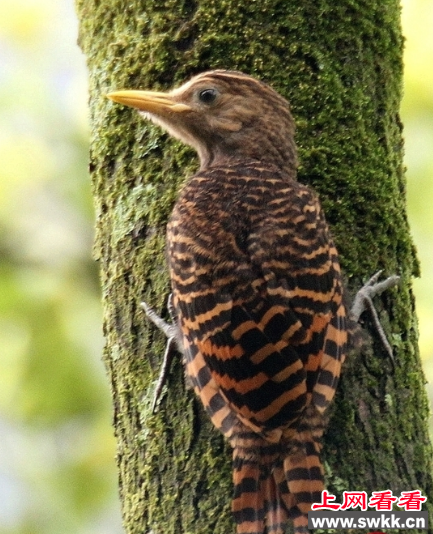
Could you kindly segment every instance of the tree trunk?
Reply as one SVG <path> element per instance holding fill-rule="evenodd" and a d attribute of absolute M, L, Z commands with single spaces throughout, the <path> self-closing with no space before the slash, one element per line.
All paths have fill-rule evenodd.
<path fill-rule="evenodd" d="M 164 254 L 166 222 L 182 181 L 196 169 L 196 155 L 141 118 L 133 110 L 112 104 L 103 96 L 111 90 L 126 88 L 166 90 L 209 68 L 239 69 L 266 81 L 290 101 L 296 122 L 300 161 L 299 180 L 313 186 L 318 191 L 340 253 L 342 265 L 351 293 L 379 269 L 402 276 L 401 286 L 376 299 L 380 317 L 394 350 L 395 366 L 385 352 L 366 313 L 364 326 L 374 339 L 346 361 L 323 450 L 328 489 L 339 496 L 343 490 L 393 490 L 395 494 L 417 488 L 433 502 L 430 447 L 427 431 L 428 408 L 417 345 L 417 330 L 410 280 L 419 270 L 406 219 L 401 126 L 398 114 L 402 81 L 402 43 L 399 0 L 267 0 L 259 1 L 210 0 L 76 0 L 80 23 L 80 44 L 87 57 L 90 76 L 90 101 L 92 132 L 90 167 L 94 189 L 97 223 L 95 255 L 100 264 L 104 305 L 105 361 L 112 388 L 120 490 L 125 530 L 129 534 L 226 534 L 235 530 L 230 516 L 231 484 L 230 452 L 220 436 L 212 428 L 194 395 L 184 387 L 180 360 L 175 363 L 156 414 L 150 413 L 151 400 L 166 341 L 147 321 L 139 305 L 142 298 L 165 314 L 169 286 Z"/>

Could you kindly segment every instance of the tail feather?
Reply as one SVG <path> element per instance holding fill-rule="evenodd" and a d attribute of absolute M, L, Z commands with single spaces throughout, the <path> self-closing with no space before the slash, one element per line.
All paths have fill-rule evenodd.
<path fill-rule="evenodd" d="M 271 443 L 250 430 L 238 431 L 232 440 L 233 450 L 233 464 L 234 494 L 232 508 L 237 528 L 237 534 L 285 534 L 289 518 L 293 522 L 295 534 L 308 534 L 308 514 L 314 502 L 320 502 L 324 484 L 323 468 L 320 460 L 321 438 L 323 431 L 323 417 L 313 409 L 306 411 L 306 418 L 298 423 L 297 430 L 289 429 L 280 443 Z"/>
<path fill-rule="evenodd" d="M 320 502 L 324 484 L 323 468 L 320 459 L 320 442 L 310 433 L 304 432 L 298 435 L 294 447 L 284 459 L 284 468 L 285 476 L 290 494 L 289 507 L 289 514 L 294 524 L 295 534 L 303 534 L 308 532 L 308 513 L 311 509 L 311 505 L 315 502 Z"/>
<path fill-rule="evenodd" d="M 264 496 L 261 491 L 261 476 L 259 463 L 255 460 L 236 457 L 234 459 L 233 477 L 234 483 L 234 494 L 232 504 L 232 509 L 235 521 L 237 525 L 237 534 L 263 534 L 264 530 L 265 508 Z"/>
<path fill-rule="evenodd" d="M 287 498 L 289 494 L 287 483 L 285 479 L 283 466 L 281 460 L 274 467 L 271 474 L 264 480 L 265 508 L 266 510 L 266 534 L 284 534 L 286 531 L 286 526 L 288 519 L 288 513 Z"/>
<path fill-rule="evenodd" d="M 258 436 L 251 433 L 251 439 L 247 440 L 247 447 L 244 439 L 244 446 L 235 446 L 233 453 L 233 476 L 235 489 L 232 508 L 237 528 L 237 534 L 285 534 L 287 521 L 288 510 L 281 496 L 281 491 L 279 486 L 283 481 L 287 493 L 287 483 L 284 479 L 284 472 L 279 448 L 263 441 Z"/>

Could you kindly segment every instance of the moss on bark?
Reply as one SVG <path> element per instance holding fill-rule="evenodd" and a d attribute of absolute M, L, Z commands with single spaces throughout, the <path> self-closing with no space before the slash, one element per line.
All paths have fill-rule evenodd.
<path fill-rule="evenodd" d="M 398 0 L 270 0 L 241 2 L 232 0 L 76 0 L 80 26 L 80 44 L 87 58 L 90 77 L 90 104 L 92 133 L 90 167 L 94 190 L 97 221 L 95 256 L 100 264 L 104 303 L 105 361 L 112 386 L 120 490 L 125 529 L 130 534 L 205 534 L 234 532 L 228 508 L 231 494 L 230 451 L 211 427 L 192 394 L 184 389 L 180 362 L 175 365 L 157 415 L 150 414 L 150 404 L 165 340 L 147 323 L 138 305 L 142 298 L 163 312 L 169 287 L 164 257 L 165 223 L 182 182 L 196 167 L 196 155 L 124 107 L 114 105 L 103 96 L 111 90 L 123 88 L 167 89 L 198 72 L 213 68 L 239 69 L 265 80 L 290 100 L 297 125 L 297 139 L 300 155 L 299 179 L 314 186 L 319 193 L 339 249 L 345 274 L 352 291 L 379 268 L 402 275 L 402 285 L 378 299 L 379 312 L 395 350 L 395 371 L 377 339 L 347 361 L 325 442 L 324 454 L 330 491 L 391 489 L 395 492 L 418 488 L 433 501 L 430 446 L 427 433 L 428 409 L 417 346 L 417 334 L 410 280 L 419 270 L 406 219 L 401 126 L 398 114 L 402 79 L 402 41 Z M 374 334 L 367 316 L 365 327 Z"/>

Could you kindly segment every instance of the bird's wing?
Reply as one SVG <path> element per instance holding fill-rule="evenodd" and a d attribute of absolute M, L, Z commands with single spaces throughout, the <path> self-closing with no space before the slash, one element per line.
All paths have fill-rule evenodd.
<path fill-rule="evenodd" d="M 312 314 L 307 329 L 290 303 L 297 294 L 296 290 L 289 291 L 279 287 L 279 299 L 268 293 L 256 292 L 255 298 L 233 300 L 230 295 L 219 292 L 211 292 L 199 299 L 193 299 L 188 306 L 190 320 L 182 320 L 182 329 L 187 340 L 187 346 L 194 346 L 210 370 L 212 377 L 232 407 L 245 419 L 260 427 L 273 428 L 286 425 L 303 411 L 311 395 L 319 408 L 324 410 L 332 399 L 340 372 L 344 348 L 345 332 L 341 324 L 342 316 L 333 317 L 331 312 Z"/>
<path fill-rule="evenodd" d="M 230 295 L 218 292 L 211 292 L 204 298 L 191 301 L 189 311 L 194 318 L 193 323 L 186 320 L 182 321 L 182 328 L 188 340 L 187 344 L 196 347 L 210 370 L 213 378 L 232 407 L 247 420 L 261 427 L 280 427 L 284 412 L 289 412 L 294 416 L 302 411 L 306 401 L 306 375 L 303 363 L 291 341 L 303 327 L 291 310 L 264 300 L 263 295 L 256 295 L 256 301 L 233 300 Z"/>
<path fill-rule="evenodd" d="M 334 316 L 344 315 L 338 260 L 316 197 L 305 188 L 298 191 L 294 206 L 269 206 L 264 210 L 250 210 L 248 235 L 239 238 L 230 226 L 235 213 L 220 210 L 215 217 L 207 209 L 206 224 L 213 231 L 205 234 L 206 226 L 200 228 L 199 238 L 177 236 L 178 229 L 172 228 L 172 254 L 177 257 L 176 265 L 182 264 L 184 270 L 174 274 L 174 295 L 187 348 L 192 347 L 188 368 L 194 373 L 194 359 L 199 354 L 210 371 L 213 380 L 236 413 L 259 427 L 269 429 L 286 426 L 297 419 L 313 396 L 319 403 L 319 408 L 325 408 L 333 396 L 344 350 L 344 324 Z M 222 275 L 215 274 L 214 261 L 225 242 L 233 244 L 233 257 L 246 257 Z M 232 260 L 226 250 L 221 255 L 226 263 Z M 205 235 L 218 236 L 212 244 Z M 244 247 L 241 252 L 234 247 Z"/>

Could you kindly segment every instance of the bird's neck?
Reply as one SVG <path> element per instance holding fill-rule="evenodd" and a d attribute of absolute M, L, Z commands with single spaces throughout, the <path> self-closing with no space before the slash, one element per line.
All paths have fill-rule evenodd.
<path fill-rule="evenodd" d="M 249 151 L 244 149 L 235 151 L 211 150 L 203 149 L 198 151 L 200 162 L 200 169 L 203 170 L 212 167 L 229 167 L 236 166 L 252 162 L 256 162 L 264 166 L 271 168 L 276 168 L 292 179 L 296 179 L 296 173 L 297 165 L 296 152 L 290 151 L 286 152 L 272 151 L 272 153 L 268 153 L 264 151 L 253 150 Z"/>

